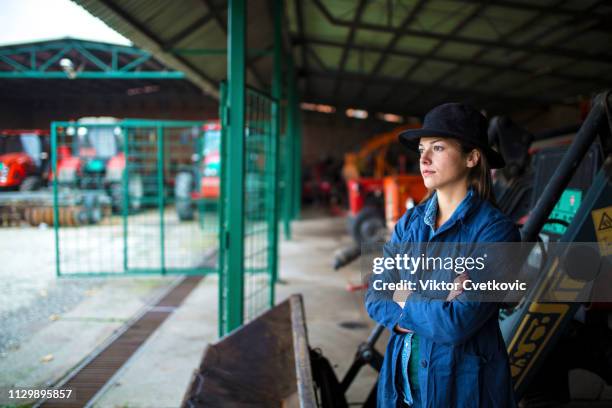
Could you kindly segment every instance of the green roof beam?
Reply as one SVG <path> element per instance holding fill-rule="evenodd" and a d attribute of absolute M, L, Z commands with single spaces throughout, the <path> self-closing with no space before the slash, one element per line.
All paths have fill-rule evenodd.
<path fill-rule="evenodd" d="M 37 71 L 42 72 L 46 71 L 51 65 L 57 61 L 71 49 L 69 47 L 65 47 L 62 49 L 52 57 L 43 64 L 40 66 L 38 70 L 36 70 L 36 67 L 33 67 L 33 70 Z"/>
<path fill-rule="evenodd" d="M 107 64 L 102 61 L 97 57 L 94 55 L 84 47 L 77 43 L 76 44 L 75 42 L 74 47 L 76 49 L 87 58 L 101 69 L 106 71 L 111 69 L 111 67 Z"/>
<path fill-rule="evenodd" d="M 86 71 L 77 73 L 76 79 L 185 79 L 185 74 L 178 71 L 150 71 L 130 72 L 114 71 L 103 72 L 97 71 Z M 70 79 L 68 75 L 63 71 L 47 72 L 27 70 L 25 71 L 0 71 L 0 78 L 25 79 Z M 0 55 L 0 60 L 3 58 Z"/>
<path fill-rule="evenodd" d="M 131 62 L 127 64 L 118 71 L 125 72 L 129 72 L 130 70 L 135 68 L 139 66 L 145 62 L 151 59 L 151 55 L 149 54 L 145 54 Z"/>
<path fill-rule="evenodd" d="M 27 71 L 27 67 L 26 67 L 10 58 L 9 57 L 4 55 L 0 55 L 0 61 L 2 61 L 19 71 Z"/>

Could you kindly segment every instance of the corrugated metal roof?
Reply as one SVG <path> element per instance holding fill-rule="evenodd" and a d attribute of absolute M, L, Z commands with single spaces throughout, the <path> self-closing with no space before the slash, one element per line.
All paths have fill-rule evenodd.
<path fill-rule="evenodd" d="M 537 1 L 505 0 L 486 1 L 470 0 L 286 0 L 285 4 L 286 18 L 285 32 L 289 37 L 298 69 L 302 96 L 306 101 L 403 113 L 420 114 L 436 103 L 447 100 L 466 100 L 495 112 L 571 100 L 578 95 L 588 95 L 612 84 L 612 27 L 612 4 L 598 0 L 541 0 Z M 198 54 L 203 49 L 226 49 L 227 0 L 73 0 L 139 46 L 150 51 L 166 64 L 185 72 L 190 79 L 206 92 L 216 95 L 218 83 L 226 74 L 225 54 L 208 55 Z M 271 56 L 263 52 L 272 46 L 271 2 L 267 0 L 247 1 L 249 9 L 247 37 L 249 48 L 260 53 L 249 58 L 248 83 L 260 87 L 269 87 L 271 72 Z"/>

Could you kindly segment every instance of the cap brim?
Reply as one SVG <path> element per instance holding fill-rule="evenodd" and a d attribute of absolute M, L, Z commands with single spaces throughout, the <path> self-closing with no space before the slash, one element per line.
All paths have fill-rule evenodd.
<path fill-rule="evenodd" d="M 463 136 L 440 130 L 420 128 L 421 129 L 410 129 L 403 132 L 398 135 L 398 139 L 402 145 L 411 150 L 415 151 L 418 149 L 419 139 L 423 137 L 439 136 L 459 139 L 461 140 Z M 478 147 L 482 149 L 487 158 L 489 164 L 492 169 L 497 169 L 505 167 L 505 161 L 501 154 L 491 148 L 492 147 L 479 145 Z"/>
<path fill-rule="evenodd" d="M 425 137 L 439 136 L 446 137 L 461 139 L 461 136 L 453 133 L 441 130 L 421 128 L 419 129 L 411 129 L 401 132 L 398 136 L 400 143 L 406 147 L 415 151 L 418 147 L 419 141 L 420 138 Z"/>

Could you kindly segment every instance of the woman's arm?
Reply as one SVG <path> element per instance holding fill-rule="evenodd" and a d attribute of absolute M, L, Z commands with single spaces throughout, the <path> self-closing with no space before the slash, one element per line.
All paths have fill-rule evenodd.
<path fill-rule="evenodd" d="M 378 323 L 383 325 L 391 331 L 396 327 L 402 312 L 402 308 L 393 298 L 394 291 L 388 290 L 375 290 L 373 285 L 375 280 L 380 280 L 387 283 L 392 282 L 399 282 L 400 277 L 398 271 L 394 268 L 390 269 L 386 269 L 381 275 L 369 274 L 367 289 L 365 296 L 365 304 L 366 310 L 371 318 Z M 396 224 L 391 238 L 388 244 L 395 245 L 401 242 L 404 231 L 413 209 L 410 209 L 400 218 Z M 388 252 L 388 245 L 383 246 L 383 257 L 394 256 Z"/>
<path fill-rule="evenodd" d="M 463 293 L 462 285 L 465 280 L 469 279 L 469 275 L 467 273 L 463 273 L 455 278 L 454 283 L 457 284 L 458 290 L 451 290 L 448 295 L 446 299 L 447 302 L 450 302 Z M 403 291 L 409 293 L 402 293 L 406 296 L 403 301 L 395 301 L 403 309 L 405 305 L 406 301 L 412 295 L 413 291 Z M 394 329 L 396 332 L 405 333 L 411 332 L 412 330 L 402 327 L 397 324 Z"/>
<path fill-rule="evenodd" d="M 433 300 L 417 293 L 412 293 L 404 305 L 398 324 L 402 328 L 408 328 L 439 343 L 460 344 L 466 341 L 477 332 L 492 315 L 498 311 L 498 304 L 494 302 L 482 302 L 470 300 L 473 295 L 468 297 L 466 293 L 459 294 L 450 301 Z M 487 227 L 479 236 L 479 242 L 515 242 L 520 240 L 520 235 L 514 225 L 504 220 Z"/>

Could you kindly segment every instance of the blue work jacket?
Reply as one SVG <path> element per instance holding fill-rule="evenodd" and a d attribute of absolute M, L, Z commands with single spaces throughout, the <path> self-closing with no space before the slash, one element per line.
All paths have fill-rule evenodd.
<path fill-rule="evenodd" d="M 393 292 L 376 290 L 370 284 L 366 293 L 366 309 L 372 319 L 388 328 L 391 332 L 378 382 L 377 402 L 379 408 L 394 408 L 402 406 L 401 374 L 397 370 L 405 335 L 394 331 L 396 325 L 414 331 L 420 338 L 419 386 L 420 406 L 438 408 L 463 407 L 493 407 L 497 408 L 516 407 L 507 351 L 498 323 L 499 303 L 472 301 L 465 292 L 451 301 L 445 301 L 448 292 L 417 290 L 410 295 L 403 308 L 393 300 Z M 431 227 L 425 222 L 425 211 L 433 197 L 408 211 L 397 222 L 389 244 L 414 244 L 415 255 L 438 243 L 469 243 L 520 242 L 520 234 L 513 222 L 490 203 L 482 200 L 471 189 L 447 222 L 432 233 Z"/>

